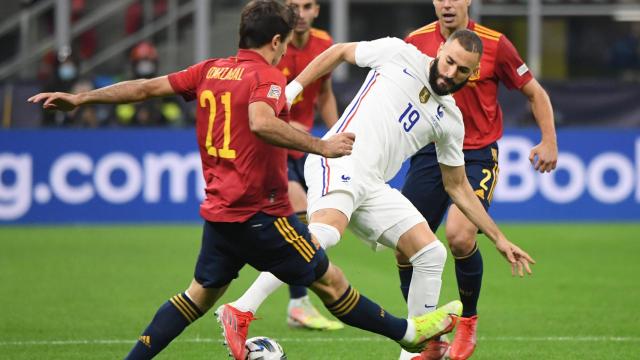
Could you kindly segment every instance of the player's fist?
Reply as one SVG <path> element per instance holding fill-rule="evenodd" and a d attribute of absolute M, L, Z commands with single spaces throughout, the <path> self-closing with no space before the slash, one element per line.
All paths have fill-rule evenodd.
<path fill-rule="evenodd" d="M 31 97 L 26 101 L 33 103 L 38 103 L 43 101 L 43 108 L 47 110 L 58 110 L 66 112 L 74 110 L 78 105 L 77 95 L 67 93 L 59 92 L 54 92 L 52 93 L 41 93 Z"/>
<path fill-rule="evenodd" d="M 321 153 L 324 157 L 330 158 L 334 158 L 341 157 L 346 155 L 350 155 L 352 151 L 355 138 L 355 133 L 339 133 L 332 136 L 328 139 L 323 141 L 323 149 Z"/>
<path fill-rule="evenodd" d="M 557 143 L 553 142 L 548 142 L 543 141 L 531 149 L 529 159 L 535 170 L 541 173 L 550 172 L 556 168 L 558 156 L 558 152 Z"/>

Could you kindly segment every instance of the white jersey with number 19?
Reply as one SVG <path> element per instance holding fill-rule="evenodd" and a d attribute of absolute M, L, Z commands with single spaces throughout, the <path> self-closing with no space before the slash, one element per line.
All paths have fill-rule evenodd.
<path fill-rule="evenodd" d="M 464 127 L 461 114 L 452 96 L 438 96 L 432 91 L 428 80 L 430 63 L 433 59 L 423 54 L 413 46 L 397 38 L 383 38 L 377 40 L 358 43 L 356 50 L 356 62 L 358 66 L 372 68 L 366 80 L 356 96 L 338 121 L 325 136 L 325 139 L 338 132 L 352 132 L 356 134 L 356 139 L 351 157 L 354 168 L 352 173 L 345 175 L 352 177 L 368 176 L 388 181 L 395 176 L 404 161 L 427 144 L 435 142 L 438 161 L 443 164 L 451 166 L 464 166 L 462 147 L 464 135 Z M 329 164 L 339 160 L 329 159 Z"/>
<path fill-rule="evenodd" d="M 404 161 L 426 145 L 434 141 L 439 162 L 449 166 L 464 166 L 464 156 L 462 151 L 464 132 L 462 116 L 451 95 L 439 96 L 432 91 L 428 81 L 430 64 L 434 59 L 425 55 L 414 47 L 397 38 L 385 38 L 357 44 L 355 57 L 357 66 L 372 68 L 362 87 L 336 124 L 327 133 L 324 139 L 340 132 L 354 132 L 356 137 L 352 154 L 341 158 L 329 159 L 310 154 L 305 164 L 305 177 L 308 187 L 309 214 L 323 207 L 332 207 L 340 210 L 350 218 L 353 211 L 361 237 L 377 242 L 382 232 L 399 224 L 407 218 L 412 218 L 411 223 L 424 220 L 406 198 L 393 190 L 385 183 L 395 176 Z M 317 202 L 333 190 L 346 192 L 353 196 L 353 207 Z M 371 217 L 363 216 L 364 212 L 371 213 Z M 377 208 L 374 214 L 370 212 L 372 208 Z M 377 229 L 369 229 L 376 224 Z"/>

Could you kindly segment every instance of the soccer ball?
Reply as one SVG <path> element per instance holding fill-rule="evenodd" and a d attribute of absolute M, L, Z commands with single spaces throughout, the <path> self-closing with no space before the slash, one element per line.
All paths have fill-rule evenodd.
<path fill-rule="evenodd" d="M 287 360 L 287 356 L 281 346 L 274 340 L 267 337 L 254 337 L 247 340 L 244 347 L 247 349 L 247 355 L 246 360 Z"/>

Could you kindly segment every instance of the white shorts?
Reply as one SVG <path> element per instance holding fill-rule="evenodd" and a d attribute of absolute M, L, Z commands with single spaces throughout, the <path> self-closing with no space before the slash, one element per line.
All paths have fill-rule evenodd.
<path fill-rule="evenodd" d="M 309 155 L 305 163 L 305 178 L 308 188 L 307 196 L 308 200 L 308 208 L 307 213 L 311 215 L 318 210 L 329 208 L 337 209 L 345 214 L 350 221 L 349 226 L 350 230 L 374 249 L 378 250 L 383 245 L 395 249 L 400 236 L 417 224 L 426 221 L 410 201 L 397 190 L 392 188 L 381 179 L 377 179 L 366 175 L 363 171 L 354 171 L 352 160 L 349 156 L 336 159 L 328 159 L 315 155 Z M 350 197 L 338 197 L 326 196 L 338 192 L 348 193 Z"/>

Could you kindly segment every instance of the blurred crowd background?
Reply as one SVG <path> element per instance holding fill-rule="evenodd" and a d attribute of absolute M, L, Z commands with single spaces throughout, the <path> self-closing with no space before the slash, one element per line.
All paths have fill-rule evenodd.
<path fill-rule="evenodd" d="M 176 71 L 205 58 L 234 55 L 237 45 L 237 28 L 240 10 L 247 1 L 231 0 L 2 0 L 0 15 L 0 118 L 2 128 L 75 127 L 83 128 L 159 126 L 193 127 L 195 107 L 176 97 L 135 104 L 112 106 L 89 106 L 68 114 L 42 112 L 25 100 L 39 91 L 66 91 L 75 92 L 108 85 L 126 79 L 151 77 Z M 508 36 L 551 96 L 558 126 L 640 127 L 640 0 L 474 0 L 471 12 L 474 19 Z M 321 0 L 321 14 L 313 26 L 330 31 L 336 41 L 368 40 L 386 36 L 405 37 L 410 31 L 436 20 L 432 0 Z M 499 95 L 507 127 L 525 127 L 533 125 L 534 121 L 521 94 L 502 90 Z M 342 110 L 362 82 L 365 70 L 343 67 L 334 73 L 334 89 Z"/>

